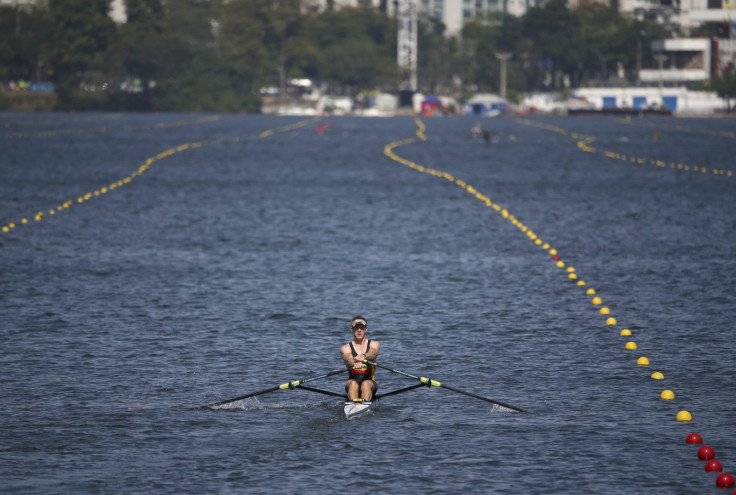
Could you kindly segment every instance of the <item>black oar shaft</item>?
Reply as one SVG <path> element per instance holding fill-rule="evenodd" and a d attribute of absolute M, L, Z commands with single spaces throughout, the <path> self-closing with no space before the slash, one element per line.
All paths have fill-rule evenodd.
<path fill-rule="evenodd" d="M 344 367 L 343 369 L 337 370 L 321 375 L 309 378 L 287 382 L 277 386 L 243 395 L 238 397 L 217 402 L 193 408 L 194 410 L 216 407 L 248 398 L 284 389 L 292 389 L 300 386 L 305 383 L 329 377 L 347 371 Z"/>
<path fill-rule="evenodd" d="M 336 392 L 330 391 L 314 388 L 309 386 L 301 385 L 299 388 L 304 390 L 326 395 L 343 398 L 344 399 L 346 398 L 346 394 L 344 393 L 341 394 Z"/>
<path fill-rule="evenodd" d="M 417 384 L 411 386 L 385 393 L 375 395 L 375 400 L 376 400 L 406 392 L 412 390 L 426 386 L 423 383 Z"/>
<path fill-rule="evenodd" d="M 527 412 L 526 410 L 521 408 L 517 407 L 498 401 L 487 398 L 473 393 L 461 390 L 445 385 L 439 385 L 443 388 L 462 394 L 479 399 L 496 404 L 500 406 L 520 412 Z"/>
<path fill-rule="evenodd" d="M 438 381 L 424 377 L 419 377 L 373 362 L 364 359 L 364 363 L 373 365 L 380 368 L 411 378 L 415 379 L 420 381 L 428 386 L 434 386 L 444 388 L 451 391 L 482 400 L 510 409 L 520 412 L 527 412 L 526 410 L 513 406 L 485 397 L 469 392 L 445 385 Z"/>

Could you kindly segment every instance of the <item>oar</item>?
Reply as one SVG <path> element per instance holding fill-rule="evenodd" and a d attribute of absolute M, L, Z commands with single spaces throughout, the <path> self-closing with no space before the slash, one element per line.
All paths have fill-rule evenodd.
<path fill-rule="evenodd" d="M 438 381 L 423 377 L 419 377 L 373 362 L 364 359 L 363 363 L 372 365 L 404 376 L 418 380 L 428 386 L 434 386 L 443 388 L 468 396 L 482 400 L 510 409 L 520 412 L 527 412 L 526 410 L 497 401 L 469 392 L 458 389 L 442 384 Z"/>
<path fill-rule="evenodd" d="M 420 383 L 421 384 L 416 384 L 411 386 L 400 389 L 385 393 L 375 395 L 375 400 L 382 399 L 382 398 L 406 392 L 420 387 L 424 387 L 424 384 Z"/>
<path fill-rule="evenodd" d="M 301 380 L 296 380 L 284 383 L 270 388 L 247 394 L 234 398 L 209 404 L 192 408 L 194 410 L 199 410 L 219 406 L 252 397 L 284 389 L 293 389 L 305 383 L 329 377 L 346 371 L 348 369 L 344 368 L 339 370 L 334 371 L 321 375 Z"/>

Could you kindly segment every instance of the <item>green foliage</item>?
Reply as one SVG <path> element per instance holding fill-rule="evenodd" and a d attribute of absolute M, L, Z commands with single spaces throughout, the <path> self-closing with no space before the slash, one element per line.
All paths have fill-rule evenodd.
<path fill-rule="evenodd" d="M 330 88 L 355 93 L 363 89 L 372 89 L 393 80 L 395 61 L 395 29 L 386 17 L 370 10 L 360 9 L 345 9 L 337 11 L 330 11 L 318 16 L 310 16 L 305 20 L 303 32 L 303 48 L 315 54 L 315 70 L 311 75 L 331 82 Z"/>
<path fill-rule="evenodd" d="M 243 70 L 250 70 L 268 73 L 277 72 L 285 62 L 284 48 L 288 39 L 299 34 L 302 20 L 298 0 L 232 0 L 224 6 L 221 41 L 224 52 L 230 58 Z"/>
<path fill-rule="evenodd" d="M 110 0 L 46 0 L 24 8 L 0 6 L 0 80 L 19 79 L 56 82 L 60 107 L 69 108 L 211 111 L 257 111 L 259 88 L 266 85 L 284 86 L 293 77 L 308 77 L 329 91 L 353 95 L 363 90 L 395 90 L 400 79 L 396 61 L 397 22 L 373 8 L 329 9 L 322 13 L 301 10 L 301 0 L 125 0 L 128 21 L 116 26 L 108 16 Z M 506 81 L 509 97 L 517 98 L 522 92 L 539 89 L 558 90 L 613 78 L 619 65 L 625 68 L 629 77 L 634 77 L 640 59 L 644 68 L 653 66 L 650 41 L 671 36 L 665 27 L 619 14 L 617 8 L 591 2 L 571 11 L 564 0 L 551 0 L 543 5 L 530 8 L 522 18 L 491 13 L 465 24 L 460 37 L 444 37 L 445 26 L 435 19 L 421 17 L 418 26 L 418 75 L 420 91 L 456 95 L 500 91 L 500 53 L 508 53 Z M 714 80 L 711 87 L 725 97 L 733 98 L 732 74 Z"/>
<path fill-rule="evenodd" d="M 48 54 L 50 45 L 50 39 L 40 33 L 46 33 L 50 31 L 48 10 L 33 5 L 22 9 L 17 9 L 2 5 L 0 9 L 0 80 L 16 80 L 21 79 L 28 80 L 39 78 L 46 81 L 50 67 Z"/>
<path fill-rule="evenodd" d="M 252 75 L 240 71 L 226 59 L 206 50 L 198 50 L 192 57 L 185 71 L 180 74 L 176 79 L 169 79 L 159 93 L 160 97 L 157 101 L 156 108 L 163 110 L 192 111 L 242 112 L 255 112 L 259 110 L 260 104 L 253 87 L 247 82 L 252 80 Z"/>
<path fill-rule="evenodd" d="M 104 66 L 107 47 L 115 32 L 115 25 L 108 15 L 109 5 L 108 0 L 49 0 L 49 13 L 51 21 L 51 39 L 53 43 L 51 50 L 51 63 L 56 68 L 57 78 L 79 80 L 85 71 L 91 68 L 100 68 Z"/>
<path fill-rule="evenodd" d="M 736 99 L 736 70 L 733 69 L 725 71 L 721 74 L 713 78 L 709 84 L 709 88 L 717 93 L 719 97 L 726 99 L 729 112 L 731 109 L 731 99 Z"/>

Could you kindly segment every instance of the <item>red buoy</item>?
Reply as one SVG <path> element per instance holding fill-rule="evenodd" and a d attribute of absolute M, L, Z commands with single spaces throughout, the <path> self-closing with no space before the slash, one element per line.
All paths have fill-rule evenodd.
<path fill-rule="evenodd" d="M 699 434 L 695 433 L 691 433 L 686 439 L 686 443 L 691 444 L 702 444 L 703 441 L 701 436 Z"/>
<path fill-rule="evenodd" d="M 700 460 L 707 460 L 714 459 L 715 455 L 715 454 L 714 450 L 709 446 L 705 445 L 698 450 L 698 456 Z"/>
<path fill-rule="evenodd" d="M 560 257 L 557 255 L 555 255 L 551 258 L 556 261 L 560 260 Z"/>
<path fill-rule="evenodd" d="M 710 459 L 705 465 L 705 471 L 708 472 L 721 472 L 723 469 L 721 464 L 718 460 L 714 459 Z"/>
<path fill-rule="evenodd" d="M 734 486 L 734 479 L 732 475 L 728 473 L 722 473 L 717 477 L 716 481 L 716 485 L 721 488 L 726 488 Z"/>

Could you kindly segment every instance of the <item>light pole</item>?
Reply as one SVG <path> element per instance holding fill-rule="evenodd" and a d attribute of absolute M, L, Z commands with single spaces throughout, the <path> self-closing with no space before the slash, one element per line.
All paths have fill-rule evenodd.
<path fill-rule="evenodd" d="M 413 0 L 396 0 L 394 4 L 396 11 L 396 16 L 398 21 L 397 46 L 397 65 L 409 75 L 408 89 L 414 92 L 417 90 L 417 47 L 418 43 L 417 22 L 417 6 Z"/>
<path fill-rule="evenodd" d="M 641 69 L 641 38 L 647 34 L 645 30 L 640 30 L 637 37 L 637 86 L 641 83 L 640 75 Z"/>
<path fill-rule="evenodd" d="M 601 64 L 601 74 L 602 82 L 605 86 L 606 78 L 607 80 L 606 66 L 606 62 L 605 58 L 599 50 L 595 48 L 591 47 L 591 51 L 593 51 L 600 58 Z"/>
<path fill-rule="evenodd" d="M 506 100 L 506 80 L 507 76 L 506 69 L 507 64 L 506 63 L 509 58 L 511 58 L 512 54 L 507 52 L 497 53 L 496 56 L 501 62 L 500 79 L 500 95 L 502 99 Z"/>
<path fill-rule="evenodd" d="M 659 82 L 659 86 L 660 92 L 661 93 L 663 89 L 663 63 L 667 60 L 667 56 L 661 53 L 659 54 L 654 55 L 655 60 L 658 62 Z"/>

